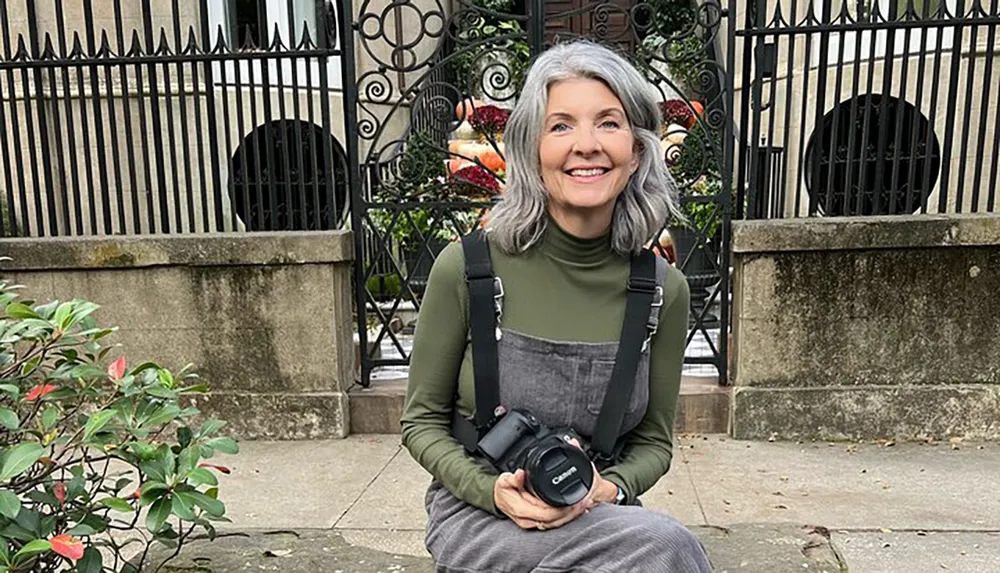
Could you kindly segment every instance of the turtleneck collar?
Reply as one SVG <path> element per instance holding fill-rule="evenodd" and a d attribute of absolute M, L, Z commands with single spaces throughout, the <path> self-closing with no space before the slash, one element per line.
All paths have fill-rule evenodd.
<path fill-rule="evenodd" d="M 562 229 L 552 218 L 548 218 L 542 242 L 545 251 L 548 256 L 561 261 L 573 264 L 590 265 L 603 263 L 614 254 L 611 247 L 611 237 L 610 230 L 595 238 L 581 238 L 573 235 Z"/>

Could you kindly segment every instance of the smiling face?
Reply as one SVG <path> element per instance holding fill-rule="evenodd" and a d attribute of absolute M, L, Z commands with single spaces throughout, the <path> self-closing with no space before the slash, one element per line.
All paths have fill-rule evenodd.
<path fill-rule="evenodd" d="M 606 231 L 610 225 L 616 200 L 638 165 L 638 156 L 635 152 L 635 139 L 620 100 L 605 84 L 597 80 L 580 78 L 560 81 L 549 87 L 545 121 L 539 147 L 539 154 L 542 180 L 549 194 L 548 212 L 564 230 L 581 237 L 596 236 Z"/>

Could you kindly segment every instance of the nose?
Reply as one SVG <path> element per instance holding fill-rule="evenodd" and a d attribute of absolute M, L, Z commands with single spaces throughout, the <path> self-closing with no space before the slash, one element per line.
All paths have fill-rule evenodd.
<path fill-rule="evenodd" d="M 573 150 L 582 155 L 591 155 L 603 151 L 595 129 L 592 127 L 581 127 L 575 131 L 575 138 Z"/>

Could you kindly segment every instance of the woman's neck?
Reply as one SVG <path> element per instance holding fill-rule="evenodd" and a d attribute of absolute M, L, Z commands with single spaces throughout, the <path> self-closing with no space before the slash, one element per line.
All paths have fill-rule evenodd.
<path fill-rule="evenodd" d="M 549 208 L 549 216 L 562 230 L 571 235 L 583 239 L 597 238 L 608 233 L 611 225 L 614 208 L 613 203 L 610 209 L 594 210 L 570 210 Z"/>

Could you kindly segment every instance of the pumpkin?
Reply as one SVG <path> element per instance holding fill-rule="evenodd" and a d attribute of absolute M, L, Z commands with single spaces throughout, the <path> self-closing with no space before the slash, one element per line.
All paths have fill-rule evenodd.
<path fill-rule="evenodd" d="M 689 102 L 697 117 L 701 117 L 704 112 L 704 107 L 702 103 L 697 100 L 693 100 Z"/>
<path fill-rule="evenodd" d="M 505 161 L 499 154 L 493 151 L 480 154 L 479 159 L 483 166 L 495 173 L 505 169 L 506 166 Z"/>
<path fill-rule="evenodd" d="M 479 99 L 470 97 L 461 101 L 456 105 L 455 112 L 456 118 L 460 121 L 466 120 L 468 115 L 475 109 L 485 104 Z"/>

